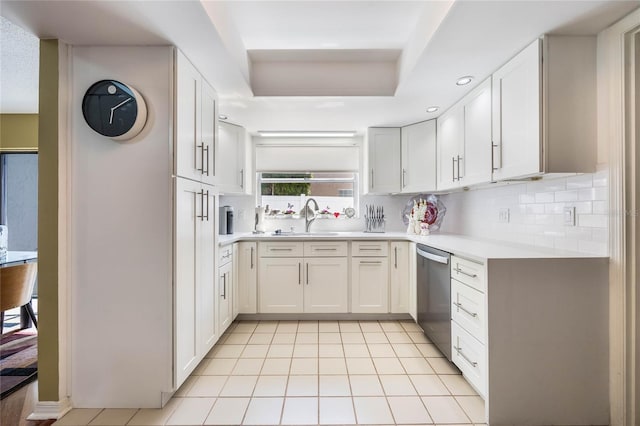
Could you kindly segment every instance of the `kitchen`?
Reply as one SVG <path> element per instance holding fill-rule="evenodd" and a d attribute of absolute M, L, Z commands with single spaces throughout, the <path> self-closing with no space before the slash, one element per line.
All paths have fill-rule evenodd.
<path fill-rule="evenodd" d="M 73 282 L 87 285 L 70 287 L 71 303 L 69 311 L 71 345 L 70 354 L 60 345 L 60 353 L 72 358 L 67 363 L 70 375 L 69 391 L 60 379 L 58 386 L 79 407 L 96 407 L 100 400 L 92 400 L 89 393 L 73 394 L 105 379 L 92 365 L 104 354 L 106 373 L 112 377 L 104 390 L 105 394 L 120 392 L 122 399 L 135 398 L 135 386 L 130 386 L 130 396 L 123 391 L 112 371 L 122 371 L 122 379 L 129 380 L 134 374 L 151 377 L 155 368 L 171 362 L 172 343 L 166 334 L 172 327 L 172 306 L 171 283 L 173 258 L 169 248 L 173 246 L 171 233 L 158 234 L 156 229 L 172 227 L 171 184 L 166 172 L 172 165 L 171 153 L 147 143 L 116 144 L 94 133 L 82 119 L 79 102 L 70 102 L 70 146 L 71 172 L 69 179 L 74 190 L 69 209 L 74 213 L 74 220 L 70 222 L 70 259 L 69 271 Z M 358 212 L 357 218 L 325 218 L 316 220 L 311 226 L 312 232 L 354 232 L 363 230 L 362 211 L 364 205 L 383 205 L 387 218 L 384 241 L 406 242 L 406 227 L 401 213 L 414 194 L 431 192 L 434 188 L 416 189 L 405 195 L 389 195 L 403 192 L 400 188 L 371 191 L 369 178 L 368 153 L 371 132 L 378 128 L 393 128 L 392 137 L 396 138 L 402 134 L 401 128 L 433 118 L 439 117 L 470 92 L 467 88 L 456 86 L 454 80 L 464 75 L 476 75 L 473 87 L 477 87 L 544 32 L 553 28 L 545 28 L 524 40 L 513 40 L 502 56 L 488 59 L 482 70 L 455 71 L 450 83 L 442 84 L 441 111 L 430 116 L 424 110 L 437 103 L 397 96 L 374 97 L 378 105 L 374 111 L 365 109 L 363 96 L 334 98 L 335 92 L 322 100 L 322 107 L 316 107 L 316 101 L 307 92 L 297 101 L 290 96 L 269 98 L 268 85 L 260 87 L 266 92 L 261 96 L 243 98 L 242 91 L 222 93 L 221 87 L 230 88 L 239 81 L 225 80 L 209 68 L 206 61 L 195 70 L 229 84 L 214 84 L 221 101 L 217 113 L 228 116 L 227 121 L 243 126 L 254 137 L 245 139 L 245 154 L 239 157 L 242 163 L 253 168 L 242 172 L 241 190 L 253 195 L 231 195 L 225 190 L 218 196 L 210 195 L 207 211 L 216 212 L 218 206 L 230 205 L 234 207 L 235 234 L 248 233 L 254 230 L 258 193 L 253 181 L 256 172 L 309 172 L 304 160 L 311 161 L 316 173 L 336 165 L 323 163 L 323 157 L 351 163 L 346 170 L 357 171 L 359 182 L 358 204 L 352 205 Z M 448 210 L 439 233 L 461 234 L 474 238 L 525 243 L 540 248 L 576 251 L 595 258 L 609 255 L 606 209 L 608 198 L 609 172 L 606 161 L 601 161 L 607 150 L 597 143 L 593 129 L 583 123 L 591 145 L 592 166 L 605 165 L 589 173 L 554 179 L 533 180 L 462 192 L 464 185 L 445 191 L 439 197 Z M 71 62 L 60 61 L 61 65 L 70 64 L 73 76 L 68 82 L 69 92 L 81 97 L 89 86 L 101 78 L 120 78 L 140 91 L 149 109 L 149 120 L 138 141 L 159 140 L 170 146 L 172 138 L 172 79 L 173 50 L 159 46 L 139 48 L 94 48 L 86 46 L 75 46 L 65 51 Z M 320 130 L 357 129 L 359 133 L 352 141 L 336 140 L 323 144 L 298 140 L 276 140 L 255 136 L 256 131 L 269 129 Z M 105 324 L 104 315 L 113 315 L 112 309 L 140 309 L 134 302 L 151 298 L 158 303 L 144 308 L 141 325 L 148 332 L 143 336 L 137 335 L 124 342 L 111 325 Z M 427 34 L 436 37 L 433 48 L 438 47 L 437 38 L 459 30 L 459 25 L 470 25 L 467 15 L 478 12 L 471 4 L 451 4 L 451 10 L 438 3 L 440 13 L 447 18 L 437 32 L 432 26 L 416 24 L 416 28 L 426 31 L 419 40 Z M 108 354 L 129 352 L 132 345 L 141 349 L 152 347 L 159 349 L 143 363 L 136 361 L 134 370 L 124 371 L 120 361 Z M 415 51 L 407 49 L 402 64 L 415 64 L 411 70 L 399 68 L 401 83 L 411 81 L 422 66 Z M 303 219 L 277 218 L 265 220 L 266 232 L 292 227 L 302 233 Z M 211 10 L 213 6 L 224 9 L 223 4 L 208 4 L 185 7 L 185 14 L 204 8 L 214 22 L 230 10 Z M 380 157 L 387 160 L 380 168 L 381 173 L 402 165 L 400 150 Z M 277 163 L 278 153 L 284 146 L 286 150 L 300 149 L 295 161 L 287 160 L 287 170 Z M 8 13 L 25 20 L 33 13 L 26 5 L 8 4 Z M 398 58 L 387 53 L 373 63 L 380 64 L 375 82 L 385 82 L 388 58 Z M 216 27 L 227 46 L 234 43 L 232 35 L 218 20 Z M 564 225 L 565 207 L 573 207 L 575 226 L 569 228 Z M 84 44 L 89 46 L 131 44 L 111 38 L 110 43 L 88 40 Z M 131 215 L 135 218 L 139 235 L 115 232 L 130 227 Z M 197 48 L 190 54 L 185 40 L 184 47 L 176 41 L 188 61 L 198 57 Z M 436 172 L 449 165 L 448 157 L 439 160 L 431 157 Z M 172 388 L 166 377 L 159 377 L 157 382 L 146 384 L 166 389 Z M 135 186 L 132 182 L 148 182 L 151 176 L 161 184 L 154 186 Z M 354 240 L 341 233 L 342 241 L 348 241 L 346 250 L 354 250 Z M 129 206 L 126 212 L 109 207 L 111 202 Z M 388 94 L 389 86 L 365 87 L 361 90 L 380 90 Z M 402 172 L 389 172 L 402 186 Z M 281 57 L 274 61 L 276 68 L 291 58 Z M 622 17 L 622 13 L 601 26 L 598 31 Z M 454 167 L 440 177 L 456 176 Z M 232 76 L 247 83 L 242 71 Z M 217 258 L 214 247 L 208 247 L 210 258 Z M 208 165 L 221 166 L 213 155 Z M 155 270 L 140 268 L 140 264 L 154 265 Z M 180 91 L 180 67 L 175 90 Z M 333 154 L 324 156 L 318 153 L 329 149 Z M 145 167 L 138 167 L 140 158 L 145 158 Z M 254 146 L 266 155 L 253 154 Z M 338 149 L 352 154 L 337 156 Z M 206 190 L 202 183 L 193 193 Z M 154 81 L 154 87 L 148 87 L 144 81 Z M 177 109 L 178 128 L 181 108 L 178 104 Z M 337 90 L 332 87 L 321 87 L 323 91 Z M 627 3 L 627 13 L 636 5 Z M 143 402 L 138 407 L 160 403 Z M 132 280 L 146 285 L 131 286 Z M 314 103 L 310 111 L 302 106 Z M 114 169 L 128 172 L 114 175 Z M 420 113 L 410 111 L 420 105 Z M 561 170 L 565 172 L 583 172 L 583 170 Z M 229 52 L 218 57 L 229 59 Z M 113 271 L 113 264 L 119 264 L 118 271 Z M 424 43 L 413 47 L 421 51 Z M 309 117 L 308 121 L 301 120 L 303 114 Z M 187 251 L 178 249 L 178 253 L 186 255 Z M 141 5 L 131 7 L 139 12 Z M 200 168 L 205 169 L 205 162 L 200 162 Z M 204 211 L 198 208 L 199 214 L 204 217 Z M 128 296 L 123 302 L 122 291 Z M 108 286 L 100 279 L 108 279 Z M 107 8 L 104 13 L 115 13 Z M 354 114 L 343 114 L 350 109 Z M 241 16 L 250 16 L 245 10 Z M 178 96 L 179 103 L 186 98 Z M 291 169 L 297 165 L 303 170 Z M 55 46 L 64 51 L 65 46 Z M 272 164 L 265 165 L 268 158 Z"/>

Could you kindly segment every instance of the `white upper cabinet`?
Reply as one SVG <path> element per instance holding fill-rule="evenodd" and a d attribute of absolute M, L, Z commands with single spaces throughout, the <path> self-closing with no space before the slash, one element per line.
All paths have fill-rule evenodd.
<path fill-rule="evenodd" d="M 367 189 L 369 193 L 378 194 L 399 193 L 401 190 L 401 155 L 400 128 L 369 128 L 367 136 L 368 150 L 368 165 L 367 176 L 368 182 Z"/>
<path fill-rule="evenodd" d="M 585 173 L 595 171 L 597 149 L 596 140 L 597 135 L 596 62 L 596 38 L 592 36 L 547 36 L 537 40 L 493 74 L 493 180 L 501 180 L 531 176 L 543 173 Z"/>
<path fill-rule="evenodd" d="M 491 179 L 491 95 L 491 79 L 487 79 L 444 114 L 438 120 L 438 190 L 445 190 L 482 183 L 488 183 Z"/>
<path fill-rule="evenodd" d="M 493 178 L 497 180 L 536 174 L 542 172 L 541 148 L 540 85 L 541 71 L 540 67 L 541 41 L 537 40 L 517 56 L 493 74 L 493 103 L 494 107 L 493 128 L 494 143 L 493 150 Z"/>
<path fill-rule="evenodd" d="M 430 120 L 417 123 L 407 126 L 401 128 L 401 163 L 402 167 L 401 174 L 401 192 L 408 193 L 413 193 L 425 191 L 434 191 L 436 188 L 436 120 Z"/>
<path fill-rule="evenodd" d="M 176 50 L 175 83 L 175 97 L 176 101 L 175 118 L 175 175 L 209 184 L 214 184 L 215 168 L 215 159 L 217 127 L 217 96 L 215 91 L 204 79 L 198 71 L 180 51 Z"/>
<path fill-rule="evenodd" d="M 216 180 L 221 193 L 241 193 L 245 192 L 246 173 L 245 162 L 245 154 L 246 132 L 244 128 L 227 122 L 219 122 L 219 134 L 218 157 Z"/>

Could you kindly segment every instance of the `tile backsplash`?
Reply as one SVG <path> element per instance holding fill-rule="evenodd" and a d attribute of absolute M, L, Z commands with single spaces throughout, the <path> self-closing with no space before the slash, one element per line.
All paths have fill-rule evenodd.
<path fill-rule="evenodd" d="M 496 240 L 513 242 L 604 255 L 608 254 L 608 170 L 602 170 L 595 173 L 558 178 L 547 177 L 539 181 L 510 183 L 505 185 L 450 194 L 442 196 L 442 200 L 447 207 L 447 215 L 443 223 L 443 231 Z M 575 207 L 575 226 L 565 225 L 564 207 Z M 500 221 L 500 212 L 508 209 L 508 222 Z"/>

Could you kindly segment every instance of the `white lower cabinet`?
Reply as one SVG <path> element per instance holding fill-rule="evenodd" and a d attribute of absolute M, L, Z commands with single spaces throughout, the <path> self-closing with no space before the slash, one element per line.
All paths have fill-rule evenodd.
<path fill-rule="evenodd" d="M 302 276 L 303 258 L 294 257 L 294 258 L 281 257 L 267 258 L 260 258 L 259 267 L 259 313 L 303 313 L 303 295 Z"/>
<path fill-rule="evenodd" d="M 216 295 L 217 301 L 218 332 L 220 336 L 226 330 L 233 320 L 233 306 L 232 302 L 233 294 L 233 262 L 230 261 L 226 263 L 219 268 L 218 285 L 218 290 Z"/>
<path fill-rule="evenodd" d="M 464 376 L 476 389 L 483 398 L 486 396 L 487 366 L 485 346 L 457 323 L 456 321 L 452 321 L 452 326 L 451 330 L 452 336 L 452 360 L 462 372 Z"/>
<path fill-rule="evenodd" d="M 389 245 L 387 241 L 353 241 L 351 249 L 351 313 L 389 313 L 389 264 L 388 253 Z"/>
<path fill-rule="evenodd" d="M 306 259 L 304 263 L 305 269 L 304 273 L 305 277 L 304 294 L 304 312 L 315 313 L 339 313 L 348 311 L 348 265 L 346 257 L 329 257 L 325 258 L 318 258 Z"/>
<path fill-rule="evenodd" d="M 214 219 L 215 203 L 212 187 L 186 179 L 175 178 L 175 223 L 176 229 L 175 250 L 174 329 L 174 387 L 177 389 L 191 373 L 217 340 L 214 293 L 215 289 L 214 263 L 215 231 Z"/>
<path fill-rule="evenodd" d="M 238 313 L 251 314 L 257 313 L 257 242 L 239 242 L 235 263 L 237 264 L 237 274 L 234 282 L 237 283 L 237 291 L 234 295 L 234 304 L 237 304 Z"/>
<path fill-rule="evenodd" d="M 409 281 L 410 277 L 409 270 L 409 242 L 390 242 L 390 278 L 389 282 L 390 296 L 390 313 L 405 313 L 409 312 Z"/>

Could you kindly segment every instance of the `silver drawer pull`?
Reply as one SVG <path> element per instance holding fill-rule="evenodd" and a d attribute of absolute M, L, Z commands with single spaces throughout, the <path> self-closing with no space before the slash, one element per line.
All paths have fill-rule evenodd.
<path fill-rule="evenodd" d="M 268 250 L 273 251 L 292 251 L 292 249 L 290 248 L 271 248 Z"/>
<path fill-rule="evenodd" d="M 334 248 L 316 248 L 313 250 L 318 251 L 335 251 L 338 249 Z"/>
<path fill-rule="evenodd" d="M 477 367 L 478 363 L 470 360 L 462 351 L 462 348 L 454 346 L 454 348 L 458 354 L 459 355 L 472 366 L 475 367 Z"/>
<path fill-rule="evenodd" d="M 361 261 L 358 263 L 363 264 L 380 264 L 383 262 L 379 261 Z"/>
<path fill-rule="evenodd" d="M 461 303 L 457 302 L 453 302 L 453 303 L 455 306 L 474 318 L 478 316 L 478 314 L 470 311 L 465 308 Z"/>
<path fill-rule="evenodd" d="M 460 269 L 459 266 L 455 268 L 454 271 L 460 274 L 467 276 L 471 278 L 477 278 L 477 274 L 470 274 Z"/>
<path fill-rule="evenodd" d="M 380 251 L 381 249 L 381 247 L 365 247 L 361 246 L 360 249 L 361 250 L 369 250 Z"/>

